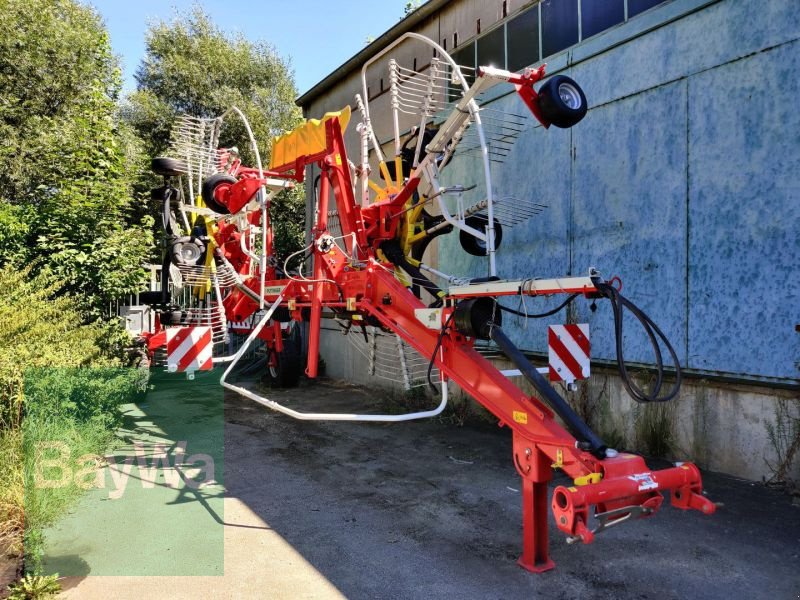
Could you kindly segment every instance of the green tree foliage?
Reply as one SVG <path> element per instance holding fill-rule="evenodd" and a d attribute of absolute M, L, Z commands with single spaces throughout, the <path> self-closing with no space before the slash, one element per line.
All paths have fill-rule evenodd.
<path fill-rule="evenodd" d="M 168 152 L 171 127 L 179 115 L 186 114 L 206 118 L 219 117 L 232 106 L 238 107 L 247 117 L 257 142 L 264 166 L 268 165 L 272 140 L 275 136 L 292 129 L 302 121 L 301 112 L 294 102 L 296 90 L 289 64 L 278 55 L 273 47 L 263 42 L 252 42 L 239 35 L 231 36 L 220 30 L 200 8 L 169 22 L 157 22 L 151 25 L 146 37 L 146 56 L 136 73 L 137 89 L 127 100 L 123 108 L 123 115 L 144 142 L 146 151 L 152 157 Z M 300 189 L 275 201 L 272 216 L 277 235 L 276 246 L 281 253 L 298 248 L 302 241 L 303 195 Z M 225 120 L 219 143 L 224 147 L 238 146 L 245 163 L 253 167 L 255 163 L 248 136 L 240 120 L 233 116 Z"/>
<path fill-rule="evenodd" d="M 152 243 L 149 232 L 152 224 L 131 195 L 131 184 L 142 158 L 134 137 L 120 128 L 116 115 L 120 78 L 105 30 L 94 11 L 71 0 L 0 0 L 0 137 L 4 140 L 0 150 L 0 263 L 30 261 L 41 257 L 72 291 L 81 293 L 88 307 L 98 308 L 103 300 L 137 290 L 144 278 L 142 263 Z"/>
<path fill-rule="evenodd" d="M 404 13 L 403 17 L 407 16 L 421 7 L 425 0 L 413 0 L 406 3 L 404 7 Z"/>

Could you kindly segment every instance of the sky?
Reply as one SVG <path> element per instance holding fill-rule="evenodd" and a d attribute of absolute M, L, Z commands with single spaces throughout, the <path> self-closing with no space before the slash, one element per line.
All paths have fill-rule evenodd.
<path fill-rule="evenodd" d="M 365 41 L 369 36 L 376 38 L 399 21 L 403 14 L 407 0 L 293 0 L 265 0 L 260 2 L 209 0 L 87 0 L 102 16 L 108 29 L 114 52 L 121 57 L 124 75 L 124 92 L 135 90 L 134 74 L 145 51 L 144 38 L 148 22 L 155 20 L 171 20 L 176 13 L 190 10 L 193 4 L 199 4 L 220 28 L 229 33 L 242 33 L 247 39 L 268 41 L 285 58 L 290 59 L 298 92 L 304 93 L 365 46 Z"/>

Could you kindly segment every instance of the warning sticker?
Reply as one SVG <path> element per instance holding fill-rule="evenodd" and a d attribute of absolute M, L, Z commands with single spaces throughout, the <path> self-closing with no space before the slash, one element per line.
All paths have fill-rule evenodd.
<path fill-rule="evenodd" d="M 627 477 L 630 479 L 638 483 L 638 491 L 644 491 L 658 488 L 658 483 L 651 478 L 651 473 L 647 473 L 635 474 Z"/>
<path fill-rule="evenodd" d="M 528 420 L 528 416 L 527 413 L 519 411 L 513 411 L 513 418 L 515 422 L 522 424 L 527 424 Z"/>

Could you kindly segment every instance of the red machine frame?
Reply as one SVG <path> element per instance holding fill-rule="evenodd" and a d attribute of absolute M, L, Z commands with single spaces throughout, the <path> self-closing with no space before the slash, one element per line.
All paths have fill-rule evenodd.
<path fill-rule="evenodd" d="M 395 265 L 379 250 L 382 243 L 394 239 L 407 203 L 421 182 L 415 169 L 397 194 L 363 208 L 356 200 L 339 118 L 325 120 L 326 148 L 320 153 L 298 157 L 292 163 L 261 173 L 251 169 L 238 169 L 239 180 L 216 187 L 214 199 L 233 213 L 243 209 L 270 178 L 304 182 L 306 166 L 316 165 L 321 171 L 316 224 L 312 230 L 313 274 L 309 280 L 275 278 L 275 267 L 267 267 L 265 283 L 259 271 L 248 277 L 247 256 L 240 254 L 236 227 L 221 225 L 214 234 L 217 248 L 242 276 L 242 283 L 224 299 L 225 311 L 231 321 L 241 321 L 255 314 L 263 304 L 273 304 L 265 319 L 279 306 L 287 308 L 293 320 L 308 322 L 307 377 L 318 376 L 322 308 L 332 309 L 343 315 L 367 317 L 399 336 L 423 356 L 431 358 L 443 378 L 451 379 L 513 431 L 513 462 L 522 480 L 523 526 L 523 549 L 519 564 L 529 571 L 540 572 L 554 568 L 548 550 L 548 484 L 556 467 L 574 480 L 574 486 L 559 486 L 553 491 L 552 508 L 558 528 L 572 541 L 592 542 L 596 532 L 634 516 L 651 516 L 662 506 L 662 491 L 670 491 L 672 506 L 712 514 L 717 506 L 703 495 L 699 469 L 690 462 L 659 471 L 651 471 L 640 456 L 610 451 L 603 447 L 587 447 L 556 420 L 556 412 L 540 398 L 527 395 L 474 348 L 475 337 L 448 326 L 459 303 L 474 298 L 519 294 L 538 295 L 577 293 L 589 298 L 598 297 L 599 277 L 578 277 L 536 282 L 536 286 L 505 285 L 463 286 L 445 296 L 438 329 L 432 329 L 418 318 L 417 311 L 428 307 L 394 276 Z M 545 75 L 542 69 L 505 79 L 512 83 L 538 119 L 548 125 L 539 112 L 533 83 Z M 330 243 L 327 216 L 333 202 L 338 211 L 344 247 Z M 279 323 L 275 320 L 257 334 L 279 353 L 283 343 Z M 271 254 L 272 232 L 268 222 L 260 222 L 262 211 L 254 211 L 251 216 L 267 229 L 267 251 Z M 599 526 L 590 530 L 590 507 L 595 505 Z M 157 335 L 150 342 L 151 349 L 160 345 Z"/>

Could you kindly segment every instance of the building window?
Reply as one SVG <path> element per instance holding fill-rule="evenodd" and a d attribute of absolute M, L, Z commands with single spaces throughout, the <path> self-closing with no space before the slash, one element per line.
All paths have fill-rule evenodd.
<path fill-rule="evenodd" d="M 467 68 L 462 69 L 462 74 L 468 86 L 474 82 L 475 78 L 475 43 L 470 43 L 458 51 L 452 53 L 452 57 L 456 64 Z M 461 97 L 461 91 L 462 89 L 460 84 L 450 82 L 451 91 L 448 96 L 449 101 L 454 101 Z"/>
<path fill-rule="evenodd" d="M 666 0 L 628 0 L 628 18 L 635 16 L 665 1 Z"/>
<path fill-rule="evenodd" d="M 586 39 L 624 21 L 624 0 L 583 0 L 581 4 L 581 35 L 582 39 Z"/>
<path fill-rule="evenodd" d="M 502 25 L 482 35 L 481 19 L 476 20 L 477 37 L 474 42 L 457 50 L 459 42 L 458 31 L 452 34 L 452 56 L 458 64 L 473 68 L 478 65 L 493 66 L 515 72 L 533 65 L 578 43 L 666 1 L 662 0 L 542 0 L 538 4 L 508 20 Z M 470 85 L 474 80 L 474 71 L 470 69 L 463 72 Z M 504 19 L 508 13 L 508 2 L 503 0 L 501 9 Z M 447 50 L 448 38 L 444 38 L 441 45 Z"/>
<path fill-rule="evenodd" d="M 501 26 L 496 28 L 489 33 L 477 40 L 477 65 L 482 66 L 491 66 L 499 68 L 505 68 L 505 28 Z"/>
<path fill-rule="evenodd" d="M 463 73 L 469 84 L 471 84 L 474 79 L 475 57 L 475 43 L 471 43 L 465 46 L 456 52 L 452 52 L 452 57 L 457 64 L 468 67 Z"/>
<path fill-rule="evenodd" d="M 534 64 L 540 60 L 539 51 L 539 17 L 537 8 L 534 8 L 510 20 L 507 24 L 507 69 L 514 72 Z"/>
<path fill-rule="evenodd" d="M 542 49 L 543 56 L 550 56 L 577 43 L 579 39 L 578 16 L 578 0 L 543 0 L 540 5 L 541 9 Z"/>

